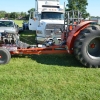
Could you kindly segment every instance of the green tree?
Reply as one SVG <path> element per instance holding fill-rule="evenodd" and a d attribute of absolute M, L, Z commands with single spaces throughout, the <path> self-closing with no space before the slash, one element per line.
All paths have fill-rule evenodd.
<path fill-rule="evenodd" d="M 19 14 L 23 17 L 27 16 L 26 15 L 26 12 L 22 12 Z"/>
<path fill-rule="evenodd" d="M 14 19 L 18 18 L 18 13 L 14 12 L 11 12 L 10 14 L 10 18 Z"/>
<path fill-rule="evenodd" d="M 35 11 L 35 8 L 30 8 L 32 9 L 28 10 L 28 13 Z"/>
<path fill-rule="evenodd" d="M 5 11 L 0 11 L 0 18 L 4 18 L 6 13 Z"/>
<path fill-rule="evenodd" d="M 28 20 L 29 18 L 29 14 L 26 14 L 25 19 Z"/>
<path fill-rule="evenodd" d="M 35 10 L 35 8 L 32 8 L 27 11 L 28 13 L 28 15 L 27 13 L 25 17 L 28 21 L 30 13 L 30 12 L 34 12 Z"/>
<path fill-rule="evenodd" d="M 9 19 L 10 17 L 10 13 L 6 13 L 5 15 L 6 16 L 4 17 Z"/>
<path fill-rule="evenodd" d="M 85 10 L 87 9 L 86 6 L 88 5 L 87 0 L 68 0 L 68 4 L 65 6 L 69 7 L 66 9 L 67 11 L 72 10 L 79 10 L 82 14 L 82 16 L 85 20 L 85 18 L 89 17 L 90 14 Z"/>

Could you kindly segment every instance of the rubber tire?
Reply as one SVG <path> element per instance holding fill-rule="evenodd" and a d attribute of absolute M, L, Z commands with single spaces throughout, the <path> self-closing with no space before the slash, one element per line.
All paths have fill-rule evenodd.
<path fill-rule="evenodd" d="M 5 64 L 9 63 L 10 59 L 11 59 L 11 55 L 9 51 L 5 48 L 0 47 L 0 56 L 1 56 L 0 60 L 0 64 Z"/>
<path fill-rule="evenodd" d="M 74 45 L 74 53 L 76 58 L 85 66 L 95 68 L 100 67 L 100 49 L 99 44 L 100 46 L 99 42 L 100 44 L 100 27 L 98 25 L 95 25 L 91 26 L 81 31 L 80 33 L 75 40 Z M 89 49 L 88 49 L 90 45 L 90 42 L 94 40 L 97 41 L 98 45 L 97 51 L 93 51 L 93 54 L 94 53 L 98 53 L 98 56 L 94 56 L 90 54 L 89 53 Z M 91 49 L 93 50 L 93 48 Z"/>

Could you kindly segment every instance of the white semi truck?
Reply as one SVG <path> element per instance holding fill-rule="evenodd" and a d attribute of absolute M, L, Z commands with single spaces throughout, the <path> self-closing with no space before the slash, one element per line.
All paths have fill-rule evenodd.
<path fill-rule="evenodd" d="M 35 30 L 36 32 L 36 41 L 39 43 L 43 43 L 46 39 L 49 40 L 53 40 L 51 39 L 53 38 L 49 37 L 52 33 L 52 31 L 53 33 L 55 29 L 56 31 L 56 37 L 59 41 L 60 40 L 61 34 L 60 28 L 61 29 L 63 29 L 64 25 L 64 9 L 63 5 L 61 5 L 59 4 L 59 0 L 35 0 L 35 11 L 30 13 L 29 22 L 29 30 Z"/>

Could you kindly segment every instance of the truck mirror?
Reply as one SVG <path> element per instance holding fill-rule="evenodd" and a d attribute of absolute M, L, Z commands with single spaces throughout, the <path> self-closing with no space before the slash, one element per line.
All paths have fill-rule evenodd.
<path fill-rule="evenodd" d="M 63 31 L 60 27 L 60 31 L 63 32 Z"/>

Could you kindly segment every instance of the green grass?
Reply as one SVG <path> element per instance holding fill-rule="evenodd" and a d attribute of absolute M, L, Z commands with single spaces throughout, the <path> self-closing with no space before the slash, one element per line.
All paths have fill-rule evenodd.
<path fill-rule="evenodd" d="M 20 26 L 18 27 L 22 27 L 23 20 L 14 20 L 14 22 L 18 25 Z"/>
<path fill-rule="evenodd" d="M 39 56 L 35 55 L 32 55 L 28 56 L 13 56 L 9 64 L 0 66 L 0 100 L 99 100 L 100 98 L 100 70 L 98 69 L 87 69 L 82 66 L 74 57 L 73 55 L 41 55 Z"/>
<path fill-rule="evenodd" d="M 74 55 L 15 55 L 17 56 L 12 56 L 10 63 L 6 65 L 0 65 L 0 100 L 100 100 L 100 69 L 85 68 L 80 62 L 75 59 Z M 25 31 L 20 34 L 21 36 L 22 37 L 31 41 L 32 42 L 34 42 L 35 34 L 34 32 L 30 31 Z M 29 41 L 25 41 L 28 42 L 29 44 Z"/>
<path fill-rule="evenodd" d="M 35 31 L 33 31 L 25 30 L 25 31 L 20 33 L 20 37 L 21 41 L 23 41 L 30 44 L 35 44 L 35 35 L 36 37 Z"/>

